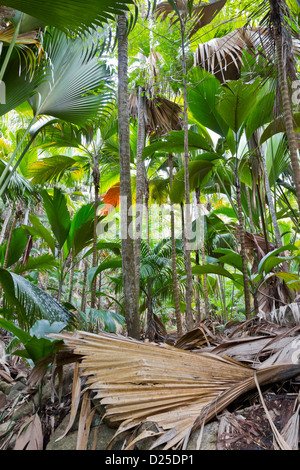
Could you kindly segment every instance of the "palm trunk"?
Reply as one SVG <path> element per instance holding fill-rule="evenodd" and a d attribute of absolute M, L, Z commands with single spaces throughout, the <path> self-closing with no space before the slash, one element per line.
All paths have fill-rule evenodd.
<path fill-rule="evenodd" d="M 5 237 L 6 230 L 12 214 L 12 210 L 13 209 L 9 208 L 2 226 L 0 236 L 0 244 L 1 246 Z"/>
<path fill-rule="evenodd" d="M 81 311 L 85 312 L 86 310 L 86 292 L 87 280 L 88 262 L 86 259 L 84 262 L 84 272 L 82 284 L 83 283 L 81 298 Z"/>
<path fill-rule="evenodd" d="M 278 247 L 282 247 L 282 242 L 275 209 L 269 180 L 265 157 L 263 150 L 259 145 L 259 135 L 256 131 L 249 140 L 249 146 L 252 150 L 256 149 L 257 152 L 263 165 L 264 175 L 264 181 L 266 190 L 266 194 L 270 213 L 274 230 L 276 240 Z"/>
<path fill-rule="evenodd" d="M 128 208 L 131 208 L 132 204 L 130 165 L 130 138 L 128 96 L 128 47 L 126 27 L 127 23 L 125 15 L 118 15 L 118 22 L 119 33 L 118 42 L 118 115 L 119 137 L 120 177 L 121 221 L 123 284 L 124 301 L 125 319 L 129 336 L 138 339 L 140 335 L 138 305 L 136 286 L 136 275 L 133 238 L 129 233 L 129 228 L 132 223 L 132 216 L 128 214 Z"/>
<path fill-rule="evenodd" d="M 173 284 L 174 302 L 175 310 L 175 314 L 177 329 L 177 333 L 178 337 L 182 336 L 183 332 L 182 325 L 182 321 L 180 305 L 179 292 L 178 278 L 176 264 L 176 260 L 175 237 L 175 228 L 174 207 L 172 201 L 170 201 L 171 230 L 172 257 L 172 264 Z M 169 161 L 170 183 L 170 188 L 172 187 L 173 181 L 173 161 L 172 156 L 173 155 L 169 154 Z"/>
<path fill-rule="evenodd" d="M 247 269 L 247 263 L 245 243 L 244 223 L 243 218 L 241 198 L 241 191 L 240 182 L 235 171 L 235 179 L 237 202 L 238 209 L 239 231 L 239 236 L 241 249 L 242 267 L 243 278 L 244 288 L 245 310 L 246 319 L 250 319 L 251 317 L 250 290 L 249 289 L 249 281 Z"/>
<path fill-rule="evenodd" d="M 99 162 L 99 157 L 96 153 L 93 158 L 94 158 L 93 173 L 94 195 L 94 209 L 95 217 L 94 221 L 93 242 L 93 248 L 92 267 L 96 267 L 98 262 L 97 243 L 97 228 L 98 216 L 99 194 L 100 181 Z M 91 291 L 91 308 L 95 308 L 96 304 L 96 276 L 92 282 Z"/>
<path fill-rule="evenodd" d="M 204 297 L 205 313 L 205 317 L 208 318 L 209 314 L 209 301 L 208 297 L 207 280 L 207 275 L 203 273 L 203 289 Z M 202 261 L 203 265 L 206 264 L 205 257 L 204 235 L 204 233 L 203 232 L 203 237 L 201 237 L 201 253 Z M 200 205 L 200 188 L 198 187 L 195 192 L 196 194 L 196 198 L 197 206 L 199 209 Z M 197 216 L 199 215 L 198 213 Z"/>
<path fill-rule="evenodd" d="M 284 44 L 290 51 L 292 42 L 290 33 L 287 26 L 284 30 L 285 36 L 283 33 L 283 16 L 281 6 L 282 1 L 274 0 L 269 0 L 271 11 L 271 20 L 274 30 L 274 37 L 276 50 L 278 73 L 281 97 L 287 138 L 290 152 L 290 158 L 293 172 L 293 176 L 299 209 L 300 209 L 300 168 L 298 155 L 296 138 L 293 125 L 293 115 L 289 90 L 288 86 L 286 70 L 287 62 L 283 58 L 283 50 Z"/>
<path fill-rule="evenodd" d="M 191 224 L 190 203 L 189 165 L 188 121 L 187 90 L 186 67 L 185 44 L 185 28 L 183 20 L 180 17 L 181 29 L 182 62 L 183 72 L 183 89 L 184 111 L 184 157 L 185 179 L 185 229 L 184 234 L 185 256 L 186 278 L 186 325 L 188 330 L 192 329 L 194 325 L 192 308 L 193 283 L 191 261 L 191 251 L 187 246 L 190 241 Z"/>
<path fill-rule="evenodd" d="M 140 272 L 141 250 L 142 225 L 143 213 L 143 201 L 145 189 L 145 172 L 144 163 L 142 159 L 142 154 L 145 144 L 145 134 L 146 136 L 144 116 L 145 108 L 145 100 L 142 87 L 139 87 L 138 98 L 138 122 L 137 145 L 136 177 L 136 215 L 135 238 L 135 251 L 136 273 L 136 285 L 137 293 L 139 293 L 140 281 Z M 137 300 L 139 299 L 139 295 L 137 295 Z"/>

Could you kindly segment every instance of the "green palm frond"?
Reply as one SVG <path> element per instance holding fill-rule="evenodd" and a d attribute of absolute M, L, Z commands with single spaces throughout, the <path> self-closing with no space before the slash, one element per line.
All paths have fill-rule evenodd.
<path fill-rule="evenodd" d="M 47 79 L 38 87 L 36 95 L 29 100 L 35 114 L 53 116 L 62 120 L 84 126 L 88 121 L 100 116 L 102 110 L 111 99 L 112 93 L 108 86 L 110 74 L 106 66 L 99 63 L 99 58 L 96 53 L 97 49 L 92 47 L 93 41 L 80 38 L 70 39 L 64 33 L 54 30 L 45 35 L 42 44 L 48 60 L 50 70 Z"/>
<path fill-rule="evenodd" d="M 69 31 L 86 32 L 91 28 L 95 28 L 101 26 L 109 20 L 113 20 L 115 14 L 121 14 L 128 9 L 128 5 L 134 3 L 130 0 L 62 0 L 43 0 L 43 3 L 39 0 L 33 0 L 29 2 L 26 0 L 5 0 L 5 6 L 11 7 L 24 13 L 29 16 L 39 20 L 40 26 L 51 25 L 65 32 Z"/>
<path fill-rule="evenodd" d="M 55 299 L 37 286 L 22 276 L 4 269 L 0 267 L 0 283 L 2 286 L 4 294 L 4 301 L 3 316 L 9 316 L 18 320 L 20 326 L 27 329 L 33 325 L 37 319 L 47 319 L 52 322 L 55 321 L 63 321 L 68 323 L 72 323 L 74 319 L 72 313 Z"/>

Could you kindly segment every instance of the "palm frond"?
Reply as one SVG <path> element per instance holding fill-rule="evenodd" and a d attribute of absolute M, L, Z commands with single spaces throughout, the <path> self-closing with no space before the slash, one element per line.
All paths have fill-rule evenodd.
<path fill-rule="evenodd" d="M 0 267 L 0 283 L 2 286 L 4 294 L 4 306 L 7 305 L 11 308 L 15 309 L 15 315 L 19 322 L 20 326 L 27 328 L 33 325 L 37 319 L 45 318 L 52 322 L 55 321 L 65 321 L 68 323 L 72 323 L 74 319 L 72 313 L 55 299 L 37 286 L 24 277 L 12 272 L 10 272 Z"/>
<path fill-rule="evenodd" d="M 274 62 L 274 57 L 275 51 L 274 40 L 271 29 L 266 27 L 244 27 L 235 30 L 220 38 L 214 38 L 204 44 L 199 44 L 194 54 L 194 65 L 201 67 L 218 77 L 223 82 L 229 79 L 235 80 L 240 77 L 241 69 L 243 64 L 244 52 L 247 51 L 258 60 L 260 56 L 264 57 L 269 64 Z M 297 39 L 293 39 L 293 51 L 295 55 L 300 55 L 300 41 Z"/>
<path fill-rule="evenodd" d="M 41 3 L 40 0 L 33 0 L 29 2 L 26 0 L 5 0 L 5 6 L 13 8 L 39 20 L 42 25 L 51 25 L 65 32 L 69 31 L 86 32 L 91 28 L 95 28 L 101 26 L 109 20 L 113 20 L 115 14 L 122 14 L 128 9 L 128 5 L 134 3 L 130 0 L 107 0 L 104 2 L 101 0 L 62 0 L 46 0 Z"/>
<path fill-rule="evenodd" d="M 223 7 L 225 5 L 227 0 L 219 0 L 208 3 L 210 4 L 199 2 L 192 2 L 192 7 L 190 7 L 191 3 L 187 0 L 173 0 L 171 1 L 164 1 L 158 4 L 156 8 L 156 16 L 157 18 L 161 17 L 161 21 L 163 21 L 170 15 L 171 19 L 170 20 L 171 25 L 173 25 L 180 21 L 179 14 L 183 21 L 185 21 L 190 17 L 192 25 L 188 29 L 188 37 L 190 38 L 201 28 L 210 23 Z"/>
<path fill-rule="evenodd" d="M 142 423 L 153 422 L 157 427 L 157 437 L 151 449 L 164 444 L 164 450 L 181 448 L 186 449 L 189 438 L 192 432 L 203 425 L 245 392 L 256 388 L 256 383 L 262 385 L 297 375 L 300 370 L 300 364 L 287 364 L 255 370 L 227 357 L 223 357 L 207 353 L 196 354 L 169 346 L 145 343 L 121 336 L 102 333 L 96 335 L 83 332 L 70 333 L 50 336 L 64 341 L 71 350 L 82 356 L 81 369 L 83 376 L 87 377 L 86 384 L 90 390 L 96 392 L 96 396 L 106 408 L 106 419 L 120 426 L 115 436 L 129 429 L 135 428 Z"/>

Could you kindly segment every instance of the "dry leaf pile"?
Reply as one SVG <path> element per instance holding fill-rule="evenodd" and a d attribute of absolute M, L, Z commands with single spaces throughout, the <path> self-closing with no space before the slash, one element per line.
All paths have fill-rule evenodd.
<path fill-rule="evenodd" d="M 155 423 L 157 427 L 157 438 L 151 448 L 161 446 L 165 449 L 186 448 L 192 432 L 204 425 L 244 393 L 264 385 L 287 380 L 300 374 L 300 364 L 285 363 L 256 368 L 248 366 L 228 356 L 202 351 L 198 353 L 184 350 L 164 344 L 145 343 L 121 336 L 105 333 L 95 334 L 79 331 L 75 333 L 66 333 L 51 336 L 64 340 L 65 344 L 76 354 L 81 355 L 80 368 L 81 374 L 87 378 L 86 387 L 87 393 L 94 392 L 106 409 L 106 419 L 119 426 L 116 436 L 147 422 Z M 266 348 L 266 344 L 261 345 L 250 353 L 257 355 L 262 348 Z M 281 448 L 291 448 L 282 437 L 280 443 Z M 141 434 L 138 439 L 149 437 L 147 432 Z M 134 442 L 130 442 L 129 449 L 133 446 Z M 248 345 L 254 342 L 250 340 Z"/>

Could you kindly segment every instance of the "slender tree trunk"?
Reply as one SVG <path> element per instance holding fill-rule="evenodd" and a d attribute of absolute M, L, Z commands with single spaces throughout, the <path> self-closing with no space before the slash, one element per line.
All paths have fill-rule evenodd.
<path fill-rule="evenodd" d="M 10 229 L 8 238 L 7 243 L 5 255 L 3 264 L 3 268 L 6 268 L 7 266 L 8 258 L 13 232 L 19 219 L 22 217 L 23 213 L 23 211 L 21 210 L 17 210 Z"/>
<path fill-rule="evenodd" d="M 177 330 L 178 337 L 182 336 L 183 332 L 182 325 L 182 318 L 180 306 L 179 290 L 178 279 L 176 264 L 176 260 L 175 237 L 175 225 L 174 208 L 172 200 L 170 202 L 171 232 L 172 256 L 172 263 L 173 285 L 174 301 L 176 322 Z M 172 156 L 173 155 L 169 154 L 169 161 L 170 183 L 170 188 L 172 187 L 173 181 L 173 161 Z"/>
<path fill-rule="evenodd" d="M 190 202 L 189 166 L 188 120 L 187 88 L 187 80 L 186 76 L 187 72 L 186 66 L 185 45 L 185 26 L 182 18 L 180 18 L 181 30 L 182 61 L 183 75 L 183 89 L 184 111 L 184 157 L 185 179 L 185 233 L 184 237 L 185 253 L 186 281 L 186 325 L 188 330 L 192 329 L 194 325 L 192 309 L 193 283 L 191 261 L 191 251 L 187 246 L 190 242 L 191 225 Z"/>
<path fill-rule="evenodd" d="M 270 213 L 272 220 L 272 222 L 274 229 L 275 236 L 278 247 L 282 247 L 282 242 L 275 209 L 269 180 L 265 157 L 263 150 L 259 145 L 259 135 L 256 131 L 249 140 L 249 145 L 250 149 L 254 150 L 255 149 L 263 165 L 264 175 L 264 181 L 266 190 L 266 194 Z"/>
<path fill-rule="evenodd" d="M 300 209 L 300 170 L 299 159 L 297 149 L 297 143 L 293 125 L 293 115 L 290 95 L 289 91 L 286 71 L 287 67 L 287 62 L 284 58 L 283 50 L 289 53 L 292 49 L 292 40 L 290 32 L 288 29 L 283 27 L 284 20 L 281 5 L 284 0 L 269 0 L 271 11 L 271 21 L 273 26 L 276 51 L 278 72 L 280 89 L 287 138 L 290 152 L 290 158 L 293 172 L 293 176 L 299 209 Z"/>
<path fill-rule="evenodd" d="M 254 232 L 255 234 L 255 229 L 254 227 L 252 211 L 250 195 L 249 190 L 249 188 L 246 184 L 245 187 L 246 197 L 249 214 L 249 218 L 250 228 L 253 234 Z"/>
<path fill-rule="evenodd" d="M 203 273 L 203 289 L 204 297 L 205 313 L 205 317 L 208 318 L 209 314 L 209 301 L 208 297 L 207 280 L 207 275 Z M 202 237 L 201 238 L 201 249 L 202 265 L 206 264 L 205 257 L 204 232 Z M 200 188 L 198 187 L 195 192 L 196 196 L 197 208 L 200 208 Z M 197 214 L 198 217 L 201 214 Z"/>
<path fill-rule="evenodd" d="M 239 180 L 237 174 L 235 174 L 235 180 L 237 201 L 238 209 L 239 231 L 240 244 L 241 248 L 242 268 L 244 288 L 245 310 L 246 319 L 251 319 L 251 309 L 250 296 L 249 281 L 247 269 L 247 263 L 245 243 L 244 223 L 242 210 L 240 181 Z"/>
<path fill-rule="evenodd" d="M 119 137 L 120 175 L 121 222 L 122 254 L 123 282 L 124 301 L 125 319 L 129 336 L 139 339 L 140 335 L 139 318 L 136 284 L 136 276 L 133 235 L 129 233 L 129 227 L 132 226 L 132 216 L 128 214 L 128 210 L 132 205 L 131 181 L 130 168 L 130 138 L 128 96 L 128 87 L 127 83 L 128 75 L 128 47 L 126 27 L 127 23 L 125 15 L 118 15 L 118 22 L 119 33 L 118 42 L 118 115 Z"/>
<path fill-rule="evenodd" d="M 81 311 L 85 312 L 86 310 L 86 292 L 87 280 L 88 262 L 86 259 L 84 262 L 84 267 L 83 284 L 81 298 Z"/>
<path fill-rule="evenodd" d="M 92 175 L 93 173 L 94 197 L 94 209 L 95 217 L 94 221 L 93 238 L 93 250 L 92 263 L 92 267 L 96 267 L 98 262 L 97 241 L 97 232 L 98 216 L 99 196 L 100 180 L 99 161 L 99 157 L 97 153 L 94 156 L 93 170 Z M 91 291 L 91 308 L 95 308 L 96 304 L 96 276 L 92 282 Z"/>
<path fill-rule="evenodd" d="M 141 250 L 142 227 L 144 195 L 145 191 L 145 172 L 144 163 L 142 159 L 142 154 L 145 144 L 145 135 L 146 137 L 144 116 L 145 110 L 145 97 L 143 96 L 144 90 L 139 86 L 138 97 L 138 121 L 137 144 L 136 178 L 136 214 L 135 237 L 135 251 L 136 273 L 136 285 L 137 293 L 139 294 L 140 282 L 140 272 Z M 139 295 L 136 296 L 139 302 Z"/>
<path fill-rule="evenodd" d="M 2 226 L 0 236 L 0 245 L 2 245 L 5 235 L 6 229 L 8 225 L 10 218 L 12 214 L 12 210 L 13 209 L 9 208 Z"/>

